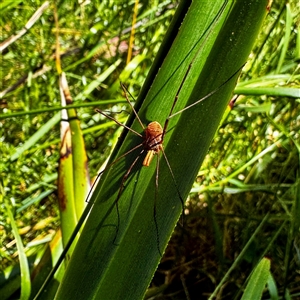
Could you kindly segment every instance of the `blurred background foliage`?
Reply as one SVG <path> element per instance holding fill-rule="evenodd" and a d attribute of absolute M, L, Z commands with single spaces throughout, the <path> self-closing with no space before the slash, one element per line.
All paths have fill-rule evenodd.
<path fill-rule="evenodd" d="M 271 270 L 279 292 L 296 299 L 300 296 L 300 251 L 299 218 L 300 214 L 299 157 L 300 145 L 299 132 L 300 124 L 299 111 L 300 13 L 297 0 L 287 2 L 274 0 L 260 35 L 240 79 L 236 92 L 239 96 L 234 107 L 217 133 L 186 204 L 184 224 L 177 227 L 150 287 L 158 299 L 198 299 L 193 295 L 202 295 L 204 300 L 211 293 L 247 243 L 251 239 L 239 264 L 226 279 L 219 295 L 222 299 L 233 299 L 255 264 L 265 254 L 271 259 Z M 14 237 L 5 212 L 3 198 L 9 200 L 27 254 L 37 251 L 52 238 L 60 225 L 56 185 L 60 143 L 59 116 L 60 97 L 55 57 L 56 31 L 53 12 L 55 6 L 51 2 L 33 26 L 21 37 L 2 51 L 1 62 L 0 104 L 1 156 L 1 179 L 0 250 L 1 270 L 19 263 Z M 134 12 L 135 1 L 59 1 L 56 5 L 59 18 L 59 37 L 62 67 L 66 74 L 83 131 L 90 175 L 92 179 L 109 154 L 119 134 L 116 126 L 94 111 L 98 100 L 107 100 L 101 109 L 110 111 L 115 118 L 124 121 L 129 111 L 118 83 L 122 80 L 132 95 L 137 96 L 155 57 L 177 6 L 177 1 L 145 1 L 139 0 L 132 51 L 129 40 Z M 42 5 L 43 1 L 4 1 L 0 14 L 2 43 L 21 30 L 37 9 Z M 268 216 L 262 227 L 258 227 L 266 215 Z"/>

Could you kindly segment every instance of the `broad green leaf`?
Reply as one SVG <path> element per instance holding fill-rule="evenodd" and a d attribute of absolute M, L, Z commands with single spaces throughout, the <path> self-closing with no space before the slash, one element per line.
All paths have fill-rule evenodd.
<path fill-rule="evenodd" d="M 144 124 L 155 121 L 165 124 L 179 87 L 183 84 L 174 111 L 177 112 L 190 105 L 212 92 L 216 91 L 211 97 L 170 119 L 164 142 L 165 153 L 171 166 L 179 193 L 176 189 L 169 169 L 163 156 L 159 155 L 158 191 L 155 187 L 156 172 L 155 159 L 150 167 L 141 167 L 141 158 L 131 170 L 123 191 L 118 201 L 118 213 L 115 206 L 123 176 L 131 167 L 139 152 L 132 152 L 105 172 L 90 201 L 95 202 L 72 257 L 56 299 L 142 299 L 159 261 L 182 210 L 181 198 L 186 198 L 231 96 L 237 78 L 236 74 L 246 61 L 266 11 L 267 1 L 213 1 L 194 1 L 189 9 L 179 30 L 176 26 L 171 26 L 175 42 L 164 43 L 165 51 L 161 51 L 139 97 L 136 108 L 141 119 Z M 141 138 L 125 131 L 121 136 L 111 161 L 142 142 Z M 139 124 L 132 115 L 127 125 L 137 131 L 142 132 Z M 185 13 L 185 1 L 180 7 Z M 173 35 L 169 31 L 168 40 Z M 172 43 L 171 50 L 167 51 Z"/>

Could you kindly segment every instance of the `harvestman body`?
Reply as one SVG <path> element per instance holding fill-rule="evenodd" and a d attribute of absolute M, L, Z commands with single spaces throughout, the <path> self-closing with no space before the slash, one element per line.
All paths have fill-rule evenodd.
<path fill-rule="evenodd" d="M 164 135 L 166 131 L 168 123 L 168 119 L 167 119 L 163 128 L 160 123 L 156 121 L 150 122 L 146 128 L 144 126 L 133 106 L 129 100 L 127 95 L 125 86 L 121 82 L 120 84 L 125 94 L 125 96 L 127 101 L 131 107 L 137 119 L 144 131 L 144 136 L 134 130 L 119 122 L 99 109 L 94 110 L 108 118 L 137 135 L 144 139 L 144 142 L 136 146 L 122 155 L 109 165 L 101 172 L 97 176 L 95 183 L 100 175 L 122 158 L 131 152 L 138 148 L 143 147 L 143 148 L 132 163 L 125 174 L 122 179 L 117 197 L 115 202 L 117 213 L 118 222 L 116 231 L 116 235 L 114 241 L 116 240 L 119 229 L 120 221 L 120 217 L 118 205 L 119 200 L 123 191 L 125 182 L 130 174 L 134 166 L 144 152 L 146 152 L 146 155 L 143 161 L 142 165 L 148 167 L 153 159 L 153 158 L 157 154 L 156 174 L 156 180 L 155 201 L 153 211 L 153 216 L 156 230 L 157 242 L 157 247 L 160 254 L 162 256 L 160 249 L 159 233 L 157 221 L 156 216 L 156 203 L 158 184 L 159 160 L 159 153 L 162 152 L 173 180 L 174 184 L 182 206 L 182 211 L 184 208 L 184 201 L 180 194 L 178 187 L 176 183 L 174 175 L 166 155 L 164 151 L 163 144 Z M 177 99 L 177 95 L 174 102 L 171 111 L 172 112 Z M 181 86 L 180 87 L 177 93 L 179 93 Z M 93 185 L 91 189 L 93 189 Z"/>
<path fill-rule="evenodd" d="M 143 161 L 143 165 L 148 167 L 153 159 L 154 155 L 157 155 L 155 190 L 155 197 L 153 211 L 153 216 L 156 230 L 157 244 L 158 251 L 162 256 L 160 249 L 159 230 L 156 215 L 156 202 L 158 194 L 158 185 L 159 163 L 159 153 L 162 152 L 169 170 L 182 206 L 182 211 L 184 211 L 184 201 L 181 195 L 177 184 L 170 164 L 164 151 L 163 144 L 164 136 L 166 132 L 170 118 L 198 104 L 213 95 L 220 89 L 240 71 L 243 66 L 241 67 L 222 84 L 217 88 L 197 101 L 181 110 L 173 113 L 174 108 L 178 99 L 179 94 L 192 65 L 192 62 L 188 68 L 180 85 L 177 92 L 168 117 L 165 122 L 164 127 L 163 127 L 156 121 L 150 122 L 146 128 L 145 128 L 136 111 L 128 98 L 125 86 L 121 83 L 120 83 L 125 95 L 127 101 L 144 131 L 144 136 L 134 130 L 123 124 L 99 109 L 95 109 L 95 111 L 114 121 L 114 122 L 141 137 L 144 141 L 119 157 L 105 168 L 104 170 L 97 175 L 96 182 L 100 175 L 118 161 L 128 154 L 141 147 L 143 148 L 132 163 L 125 174 L 122 179 L 117 197 L 115 202 L 117 213 L 117 224 L 116 235 L 113 242 L 115 242 L 118 234 L 120 222 L 120 217 L 118 205 L 118 202 L 121 196 L 126 181 L 136 163 L 145 151 L 146 155 Z M 87 198 L 88 199 L 90 194 L 93 189 L 93 185 Z"/>
<path fill-rule="evenodd" d="M 163 129 L 161 125 L 158 122 L 154 121 L 149 124 L 145 130 L 145 136 L 144 147 L 147 152 L 146 156 L 143 162 L 143 166 L 149 166 L 152 160 L 154 155 L 159 153 L 163 148 L 162 144 L 163 140 L 162 138 L 163 136 Z"/>

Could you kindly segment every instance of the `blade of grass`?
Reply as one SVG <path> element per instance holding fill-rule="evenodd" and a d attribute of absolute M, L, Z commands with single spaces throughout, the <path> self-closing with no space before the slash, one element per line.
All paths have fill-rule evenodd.
<path fill-rule="evenodd" d="M 14 112 L 10 113 L 0 114 L 0 120 L 3 119 L 13 118 L 13 117 L 29 115 L 42 114 L 40 113 L 55 111 L 60 111 L 66 107 L 59 106 L 55 106 L 57 107 L 46 108 L 27 111 Z M 78 108 L 87 107 L 93 107 L 100 106 L 104 104 L 113 104 L 126 103 L 126 99 L 106 99 L 108 100 L 95 101 L 87 103 L 81 103 L 69 105 L 66 109 Z M 60 119 L 60 112 L 53 117 L 54 119 L 55 117 Z"/>
<path fill-rule="evenodd" d="M 70 129 L 72 133 L 71 137 L 72 149 L 72 159 L 74 175 L 73 177 L 74 187 L 74 202 L 73 204 L 75 208 L 77 216 L 77 220 L 79 219 L 84 209 L 85 199 L 87 195 L 90 188 L 89 180 L 89 176 L 87 168 L 87 157 L 85 149 L 83 137 L 79 122 L 75 109 L 67 110 Z M 71 97 L 66 77 L 64 71 L 61 75 L 60 82 L 67 104 L 72 103 L 72 97 Z"/>
<path fill-rule="evenodd" d="M 269 217 L 269 214 L 267 214 L 263 219 L 262 221 L 256 229 L 254 233 L 253 233 L 251 237 L 246 244 L 232 265 L 228 270 L 214 291 L 210 296 L 209 299 L 214 299 L 226 280 L 227 280 L 230 274 L 237 266 L 241 261 L 245 254 L 247 250 L 255 238 L 260 232 L 267 221 Z"/>
<path fill-rule="evenodd" d="M 255 268 L 252 274 L 248 283 L 241 299 L 246 300 L 261 299 L 263 291 L 268 281 L 269 275 L 270 277 L 270 260 L 267 258 L 263 258 Z"/>
<path fill-rule="evenodd" d="M 114 63 L 106 70 L 94 80 L 90 83 L 87 86 L 82 93 L 78 94 L 75 98 L 74 100 L 84 99 L 88 97 L 95 89 L 99 87 L 99 86 L 103 81 L 107 79 L 107 77 L 113 73 L 120 64 L 122 62 L 120 58 L 119 60 L 118 60 Z"/>
<path fill-rule="evenodd" d="M 60 120 L 60 116 L 61 115 L 57 114 L 52 117 L 52 118 L 39 128 L 39 130 L 34 133 L 23 145 L 17 148 L 15 152 L 11 157 L 10 161 L 14 161 L 17 159 L 27 150 L 36 144 L 37 140 L 38 141 L 53 128 L 53 126 L 57 124 Z"/>
<path fill-rule="evenodd" d="M 14 219 L 14 217 L 11 211 L 9 203 L 5 200 L 5 205 L 8 218 L 9 218 L 12 229 L 12 232 L 16 240 L 16 243 L 18 251 L 20 265 L 21 281 L 21 292 L 20 299 L 25 299 L 23 300 L 29 299 L 31 291 L 30 269 L 29 268 L 27 257 L 25 251 L 21 237 L 18 232 L 18 229 Z"/>
<path fill-rule="evenodd" d="M 276 284 L 276 283 L 271 273 L 268 279 L 268 289 L 271 299 L 272 300 L 278 300 L 280 299 L 279 296 L 278 290 Z"/>
<path fill-rule="evenodd" d="M 260 95 L 279 96 L 284 96 L 288 97 L 299 98 L 300 96 L 300 89 L 298 88 L 282 88 L 278 87 L 270 88 L 264 87 L 266 88 L 259 88 L 255 87 L 251 88 L 243 87 L 238 87 L 235 89 L 235 93 L 239 94 L 248 95 Z"/>
<path fill-rule="evenodd" d="M 278 64 L 277 65 L 276 73 L 280 73 L 282 68 L 285 57 L 287 53 L 289 42 L 290 44 L 290 37 L 292 25 L 292 20 L 293 20 L 289 3 L 287 3 L 286 6 L 286 23 L 285 34 L 282 42 L 282 47 Z"/>

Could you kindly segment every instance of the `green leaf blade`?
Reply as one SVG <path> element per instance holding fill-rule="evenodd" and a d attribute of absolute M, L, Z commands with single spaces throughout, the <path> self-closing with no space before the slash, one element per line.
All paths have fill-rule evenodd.
<path fill-rule="evenodd" d="M 242 299 L 243 300 L 252 300 L 261 299 L 263 291 L 268 281 L 268 279 L 270 275 L 270 260 L 266 258 L 263 258 L 254 270 L 251 276 L 244 293 Z"/>
<path fill-rule="evenodd" d="M 128 155 L 105 172 L 90 201 L 96 200 L 68 267 L 65 279 L 56 299 L 90 298 L 101 299 L 142 299 L 161 257 L 158 248 L 164 249 L 182 210 L 182 206 L 169 170 L 163 157 L 160 158 L 159 179 L 159 186 L 156 199 L 155 192 L 156 169 L 154 161 L 150 167 L 141 167 L 141 159 L 132 169 L 123 192 L 118 202 L 118 215 L 115 204 L 123 176 L 129 169 L 139 152 L 137 151 Z M 178 98 L 176 112 L 200 99 L 224 83 L 245 63 L 265 13 L 266 2 L 256 1 L 250 9 L 247 1 L 239 3 L 228 2 L 224 9 L 223 1 L 204 3 L 211 6 L 210 10 L 195 0 L 192 5 L 171 50 L 138 112 L 144 124 L 156 120 L 163 124 L 168 116 L 176 94 L 191 61 L 192 65 Z M 185 200 L 221 119 L 235 84 L 236 77 L 231 79 L 213 96 L 170 120 L 164 143 L 165 152 L 172 168 L 181 195 Z M 142 142 L 140 138 L 128 133 L 125 139 L 121 135 L 120 141 L 121 147 L 115 152 L 114 159 Z M 140 124 L 135 120 L 131 127 L 141 133 Z M 205 21 L 201 22 L 198 16 L 205 16 Z M 158 235 L 156 231 L 155 216 L 157 221 Z M 213 12 L 210 17 L 207 12 Z"/>

